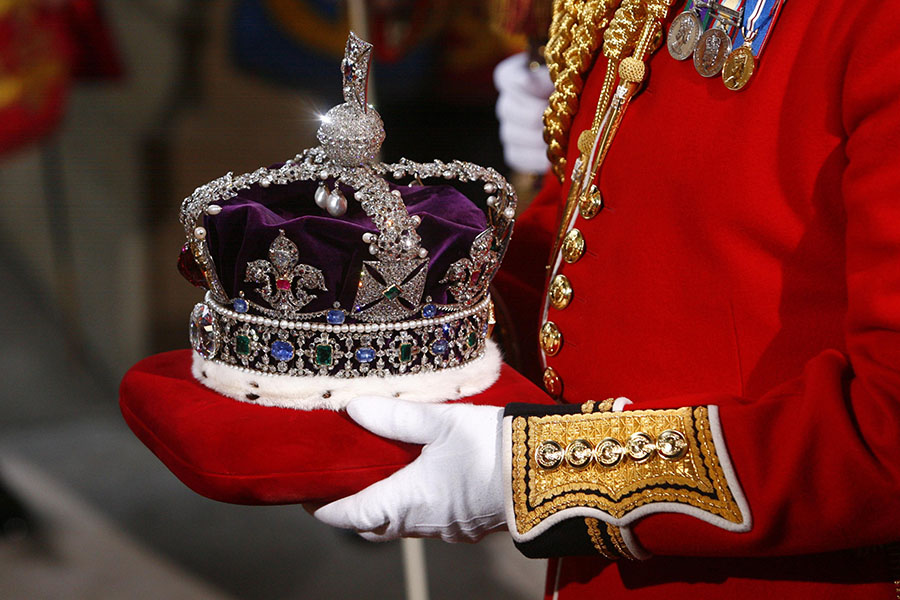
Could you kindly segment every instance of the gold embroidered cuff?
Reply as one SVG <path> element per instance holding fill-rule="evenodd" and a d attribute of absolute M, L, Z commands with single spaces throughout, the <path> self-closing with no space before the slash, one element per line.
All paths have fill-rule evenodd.
<path fill-rule="evenodd" d="M 523 536 L 547 518 L 567 509 L 584 507 L 606 513 L 601 519 L 619 526 L 650 512 L 687 512 L 737 531 L 749 524 L 736 499 L 727 475 L 720 458 L 707 407 L 686 407 L 677 409 L 534 416 L 515 416 L 512 421 L 511 442 L 512 505 L 517 533 Z M 724 463 L 729 462 L 722 448 Z"/>

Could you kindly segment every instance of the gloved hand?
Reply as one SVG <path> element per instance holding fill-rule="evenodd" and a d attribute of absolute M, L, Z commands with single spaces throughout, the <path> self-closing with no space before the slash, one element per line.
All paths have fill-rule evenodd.
<path fill-rule="evenodd" d="M 505 525 L 504 496 L 500 456 L 502 408 L 461 404 L 426 404 L 379 397 L 363 397 L 351 401 L 346 408 L 349 416 L 360 425 L 381 436 L 401 441 L 425 445 L 419 457 L 401 470 L 353 495 L 333 502 L 313 511 L 316 518 L 332 526 L 356 530 L 361 536 L 370 541 L 384 541 L 402 537 L 437 537 L 450 542 L 473 542 Z"/>
<path fill-rule="evenodd" d="M 533 70 L 529 66 L 529 57 L 524 52 L 509 57 L 498 64 L 494 71 L 494 83 L 499 93 L 496 109 L 496 114 L 500 124 L 499 136 L 503 147 L 505 161 L 510 168 L 523 173 L 543 174 L 550 166 L 546 155 L 547 148 L 543 138 L 543 113 L 547 106 L 549 97 L 554 88 L 545 65 Z"/>

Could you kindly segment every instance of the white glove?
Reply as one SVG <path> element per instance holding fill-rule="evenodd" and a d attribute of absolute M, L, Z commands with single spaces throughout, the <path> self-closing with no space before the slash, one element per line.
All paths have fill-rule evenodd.
<path fill-rule="evenodd" d="M 543 174 L 550 166 L 546 155 L 547 146 L 543 138 L 543 114 L 554 88 L 545 65 L 533 70 L 529 66 L 529 57 L 524 52 L 509 57 L 498 64 L 494 71 L 494 82 L 499 94 L 496 109 L 496 114 L 500 124 L 499 136 L 503 147 L 505 161 L 510 168 L 523 173 Z"/>
<path fill-rule="evenodd" d="M 504 496 L 500 457 L 502 408 L 461 404 L 425 404 L 378 397 L 365 397 L 352 400 L 347 407 L 347 412 L 358 424 L 383 437 L 411 443 L 425 444 L 419 457 L 401 470 L 353 495 L 333 502 L 313 512 L 316 518 L 332 526 L 356 530 L 361 536 L 370 541 L 384 541 L 402 537 L 437 537 L 450 542 L 473 542 L 505 525 Z"/>

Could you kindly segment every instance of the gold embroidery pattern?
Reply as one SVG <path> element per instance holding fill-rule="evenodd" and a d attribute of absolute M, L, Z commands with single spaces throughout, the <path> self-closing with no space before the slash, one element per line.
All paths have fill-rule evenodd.
<path fill-rule="evenodd" d="M 609 535 L 613 545 L 623 558 L 630 560 L 637 560 L 637 559 L 628 548 L 621 533 L 621 528 L 608 524 L 606 524 L 607 533 Z"/>
<path fill-rule="evenodd" d="M 593 518 L 585 518 L 588 534 L 594 546 L 601 555 L 610 560 L 617 560 L 620 558 L 625 558 L 631 560 L 636 560 L 636 558 L 629 550 L 621 534 L 620 528 L 606 523 L 602 523 L 599 519 Z"/>
<path fill-rule="evenodd" d="M 600 521 L 595 518 L 585 518 L 588 534 L 594 546 L 600 555 L 609 560 L 617 560 L 621 557 L 615 551 L 611 549 L 602 535 Z"/>
<path fill-rule="evenodd" d="M 633 411 L 621 413 L 566 414 L 537 417 L 516 417 L 513 421 L 513 446 L 512 450 L 513 498 L 518 532 L 525 533 L 551 515 L 570 507 L 590 507 L 599 509 L 616 518 L 621 518 L 638 507 L 655 502 L 672 502 L 690 505 L 736 523 L 742 522 L 743 516 L 729 488 L 716 452 L 706 407 Z M 645 462 L 623 461 L 612 467 L 604 467 L 593 462 L 587 467 L 576 469 L 564 464 L 555 469 L 540 469 L 534 460 L 534 449 L 544 440 L 555 440 L 562 444 L 578 439 L 598 441 L 607 437 L 626 441 L 633 432 L 643 431 L 654 437 L 666 430 L 677 430 L 685 433 L 689 447 L 682 458 L 672 461 L 655 456 Z"/>

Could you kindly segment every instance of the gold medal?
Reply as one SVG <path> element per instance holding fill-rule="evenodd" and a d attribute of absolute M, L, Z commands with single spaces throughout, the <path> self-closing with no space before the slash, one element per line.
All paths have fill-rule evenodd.
<path fill-rule="evenodd" d="M 725 86 L 729 89 L 734 91 L 738 91 L 744 88 L 750 80 L 754 72 L 756 64 L 756 60 L 750 46 L 746 44 L 741 46 L 729 54 L 724 63 L 722 71 L 722 78 Z"/>

